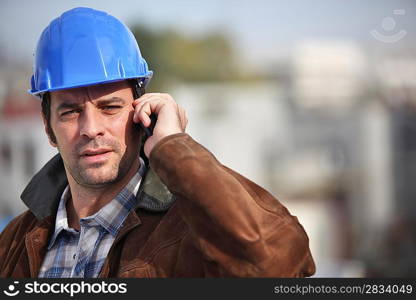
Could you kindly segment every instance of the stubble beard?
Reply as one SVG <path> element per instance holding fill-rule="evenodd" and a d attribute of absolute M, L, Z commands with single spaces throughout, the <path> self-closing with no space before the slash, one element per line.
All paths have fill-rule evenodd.
<path fill-rule="evenodd" d="M 129 163 L 127 160 L 122 157 L 119 161 L 116 161 L 111 163 L 99 163 L 90 165 L 88 168 L 83 168 L 77 163 L 73 168 L 69 168 L 71 175 L 78 184 L 84 186 L 92 188 L 99 188 L 105 186 L 110 185 L 121 180 L 128 172 L 131 166 L 132 162 Z"/>
<path fill-rule="evenodd" d="M 79 153 L 80 146 L 75 147 L 76 150 L 73 156 L 75 163 L 71 164 L 64 163 L 71 176 L 77 184 L 90 188 L 101 188 L 115 183 L 123 179 L 127 175 L 129 171 L 135 164 L 135 160 L 138 160 L 139 152 L 132 149 L 126 149 L 124 153 L 121 156 L 121 145 L 114 141 L 107 140 L 96 147 L 97 142 L 93 140 L 94 148 L 98 148 L 102 146 L 110 147 L 113 151 L 111 154 L 112 158 L 111 161 L 102 163 L 90 164 L 87 168 L 79 163 L 80 158 L 78 153 Z M 85 145 L 83 145 L 84 149 Z"/>

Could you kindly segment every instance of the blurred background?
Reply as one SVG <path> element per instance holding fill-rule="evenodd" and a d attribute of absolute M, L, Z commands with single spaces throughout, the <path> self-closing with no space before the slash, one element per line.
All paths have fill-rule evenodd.
<path fill-rule="evenodd" d="M 15 216 L 26 209 L 18 196 L 30 179 L 56 151 L 47 142 L 40 117 L 40 102 L 26 92 L 29 87 L 33 54 L 38 37 L 51 20 L 70 8 L 84 6 L 104 10 L 124 21 L 133 31 L 154 75 L 148 91 L 168 92 L 186 109 L 190 120 L 188 133 L 214 153 L 219 160 L 269 190 L 299 218 L 309 236 L 311 249 L 317 265 L 316 277 L 416 277 L 416 94 L 416 5 L 415 1 L 361 0 L 329 0 L 235 1 L 231 0 L 189 1 L 135 0 L 45 1 L 1 0 L 0 5 L 0 231 Z"/>

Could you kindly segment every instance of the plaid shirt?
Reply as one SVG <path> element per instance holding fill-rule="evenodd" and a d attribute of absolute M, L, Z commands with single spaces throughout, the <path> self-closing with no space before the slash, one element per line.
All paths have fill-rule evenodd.
<path fill-rule="evenodd" d="M 85 218 L 80 219 L 80 231 L 68 227 L 66 207 L 66 202 L 70 196 L 68 185 L 63 193 L 58 207 L 55 225 L 55 230 L 49 243 L 48 250 L 39 273 L 39 277 L 52 278 L 93 278 L 98 277 L 111 246 L 124 221 L 131 210 L 137 206 L 137 200 L 136 195 L 146 168 L 141 159 L 141 166 L 139 170 L 130 181 L 114 199 L 103 207 L 96 213 Z"/>

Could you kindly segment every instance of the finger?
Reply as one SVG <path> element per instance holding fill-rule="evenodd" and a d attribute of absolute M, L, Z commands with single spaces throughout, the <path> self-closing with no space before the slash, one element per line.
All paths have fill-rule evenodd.
<path fill-rule="evenodd" d="M 183 132 L 185 132 L 186 127 L 188 122 L 185 109 L 182 107 L 178 105 L 178 111 L 180 126 Z"/>
<path fill-rule="evenodd" d="M 187 115 L 186 110 L 184 110 L 184 115 L 185 121 L 184 132 L 187 126 L 189 121 Z"/>
<path fill-rule="evenodd" d="M 140 122 L 146 127 L 148 127 L 150 124 L 151 123 L 150 116 L 152 112 L 151 108 L 150 103 L 144 103 L 140 108 L 136 108 L 135 113 L 133 119 L 136 123 Z"/>
<path fill-rule="evenodd" d="M 150 96 L 151 98 L 151 94 L 145 94 L 140 97 L 135 99 L 134 99 L 132 104 L 133 106 L 134 107 L 138 105 L 149 98 Z"/>
<path fill-rule="evenodd" d="M 179 113 L 180 123 L 182 131 L 184 131 L 186 126 L 186 121 L 185 112 L 183 108 L 181 107 L 179 107 Z"/>
<path fill-rule="evenodd" d="M 165 100 L 159 95 L 163 95 L 161 94 L 156 93 L 152 93 L 150 94 L 146 94 L 143 96 L 139 98 L 134 100 L 133 103 L 133 107 L 135 107 L 140 106 L 149 101 L 153 101 L 157 100 L 161 101 Z"/>
<path fill-rule="evenodd" d="M 153 101 L 158 100 L 154 98 L 156 97 L 148 97 L 148 99 L 143 100 L 139 102 L 136 103 L 134 107 L 135 112 L 133 117 L 133 121 L 135 122 L 139 122 L 139 113 L 143 106 L 144 106 L 149 103 L 153 100 Z"/>
<path fill-rule="evenodd" d="M 141 102 L 148 100 L 149 98 L 156 97 L 162 97 L 163 93 L 146 93 L 141 96 L 141 97 L 135 99 L 134 98 L 133 105 L 136 105 L 140 103 Z"/>
<path fill-rule="evenodd" d="M 148 103 L 150 103 L 152 112 L 158 113 L 162 106 L 166 104 L 171 104 L 175 106 L 176 108 L 177 104 L 168 94 L 152 93 L 154 94 L 150 94 L 144 99 L 140 99 L 140 101 L 139 102 L 137 98 L 134 102 L 134 107 L 135 111 L 139 111 L 142 107 Z M 138 120 L 135 118 L 132 119 L 136 122 Z"/>

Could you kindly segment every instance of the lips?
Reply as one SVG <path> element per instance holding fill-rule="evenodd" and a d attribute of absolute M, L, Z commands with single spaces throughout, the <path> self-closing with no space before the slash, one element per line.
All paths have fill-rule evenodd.
<path fill-rule="evenodd" d="M 83 151 L 82 151 L 80 155 L 83 160 L 90 163 L 96 163 L 103 162 L 108 159 L 109 156 L 112 151 L 111 149 L 88 149 Z"/>
<path fill-rule="evenodd" d="M 81 156 L 92 156 L 99 155 L 107 153 L 111 151 L 111 149 L 94 149 L 92 150 L 84 150 L 81 154 Z"/>

